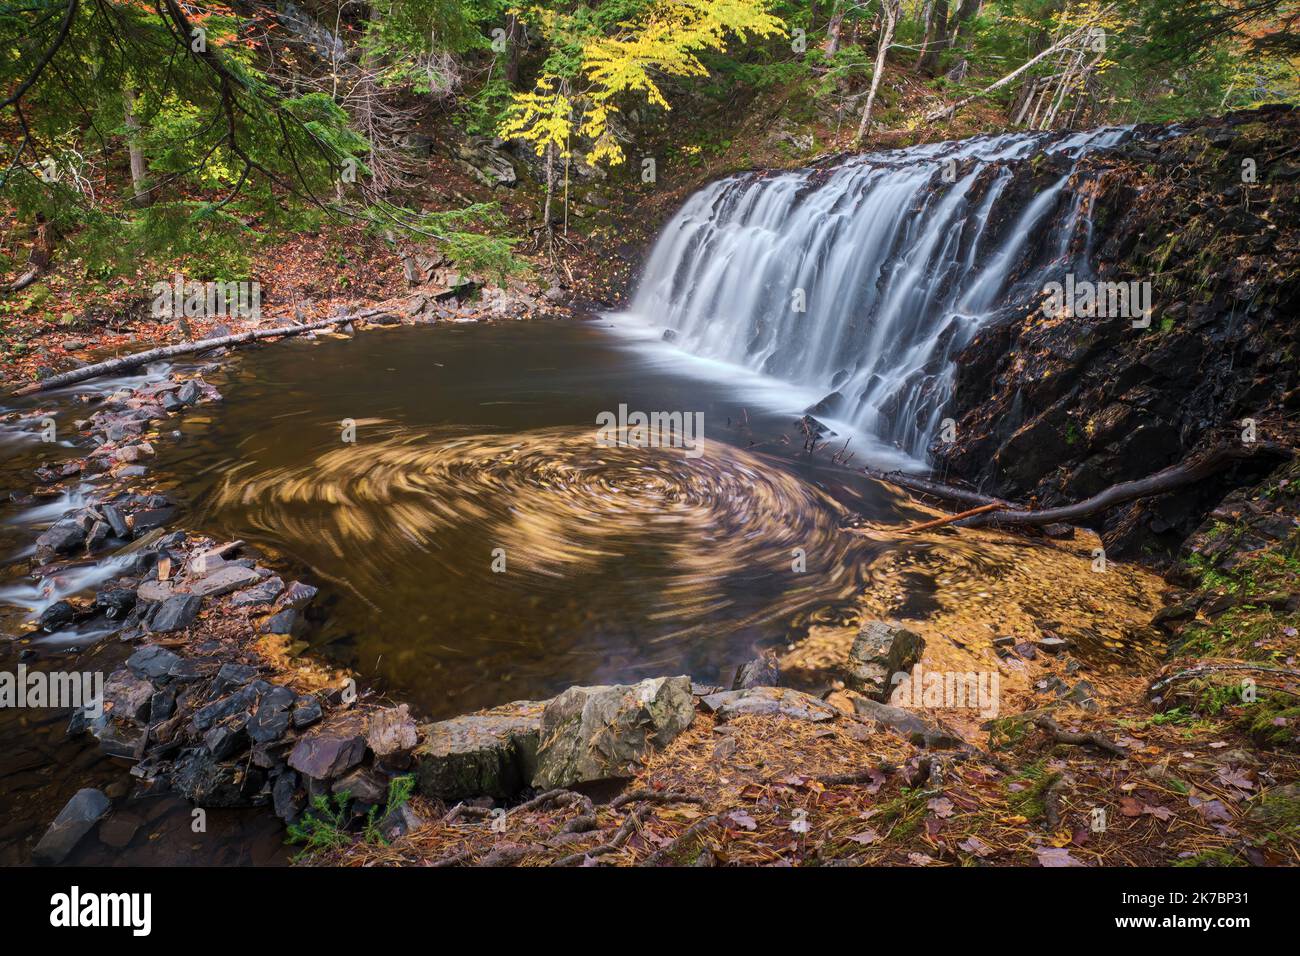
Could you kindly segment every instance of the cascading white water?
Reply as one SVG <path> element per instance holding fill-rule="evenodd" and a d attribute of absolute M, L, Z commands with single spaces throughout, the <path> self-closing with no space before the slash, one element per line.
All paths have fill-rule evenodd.
<path fill-rule="evenodd" d="M 1040 289 L 1052 270 L 1064 271 L 1084 204 L 1069 188 L 1069 172 L 1027 197 L 1016 177 L 1035 175 L 1030 163 L 1044 153 L 1075 160 L 1085 152 L 1114 145 L 1131 135 L 1128 127 L 1071 134 L 1013 134 L 936 144 L 857 157 L 835 168 L 738 175 L 717 182 L 694 194 L 663 230 L 652 251 L 629 311 L 634 322 L 668 331 L 674 346 L 692 354 L 750 368 L 778 381 L 822 392 L 826 413 L 923 461 L 952 388 L 952 358 L 1013 293 Z"/>

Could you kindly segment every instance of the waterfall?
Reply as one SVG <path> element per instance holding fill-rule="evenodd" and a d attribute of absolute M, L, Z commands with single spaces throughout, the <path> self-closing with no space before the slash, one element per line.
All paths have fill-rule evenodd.
<path fill-rule="evenodd" d="M 841 423 L 923 462 L 952 392 L 953 359 L 979 328 L 1009 303 L 1025 303 L 1053 274 L 1087 266 L 1072 239 L 1080 230 L 1087 238 L 1086 202 L 1070 188 L 1070 171 L 1082 153 L 1115 145 L 1133 134 L 1131 128 L 1105 128 L 1081 134 L 1005 134 L 858 156 L 834 168 L 730 176 L 695 193 L 664 228 L 648 259 L 626 318 L 660 332 L 684 352 L 756 371 L 783 385 L 815 390 L 826 396 L 816 405 L 820 417 Z M 1042 156 L 1056 157 L 1046 172 L 1037 168 Z"/>

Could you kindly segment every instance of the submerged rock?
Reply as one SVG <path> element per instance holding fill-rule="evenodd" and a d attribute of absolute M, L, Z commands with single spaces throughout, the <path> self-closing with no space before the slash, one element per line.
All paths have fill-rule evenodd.
<path fill-rule="evenodd" d="M 542 789 L 567 786 L 580 782 L 634 777 L 651 747 L 664 747 L 692 723 L 695 712 L 690 679 L 685 676 L 646 679 L 637 684 L 570 688 L 545 706 L 538 755 L 538 769 L 532 785 Z"/>
<path fill-rule="evenodd" d="M 111 805 L 107 796 L 97 789 L 85 788 L 78 791 L 61 811 L 33 850 L 33 862 L 45 865 L 53 865 L 63 862 L 89 830 L 106 814 Z"/>

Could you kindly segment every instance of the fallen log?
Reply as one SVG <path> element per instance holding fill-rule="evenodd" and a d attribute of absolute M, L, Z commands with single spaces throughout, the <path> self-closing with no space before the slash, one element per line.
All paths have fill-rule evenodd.
<path fill-rule="evenodd" d="M 338 325 L 385 313 L 390 310 L 377 308 L 311 323 L 255 330 L 236 334 L 160 347 L 86 366 L 53 376 L 18 389 L 14 395 L 23 396 L 59 388 L 97 377 L 132 370 L 148 363 L 178 356 L 202 352 L 221 347 L 239 345 L 266 338 L 290 336 Z"/>
<path fill-rule="evenodd" d="M 1285 461 L 1294 455 L 1291 449 L 1273 442 L 1258 442 L 1242 446 L 1221 446 L 1196 457 L 1166 468 L 1145 478 L 1115 484 L 1088 498 L 1074 504 L 1034 511 L 1008 509 L 987 512 L 960 520 L 959 526 L 976 527 L 994 523 L 1005 526 L 1037 526 L 1056 523 L 1068 524 L 1129 501 L 1161 494 L 1204 480 L 1236 462 L 1269 455 Z"/>
<path fill-rule="evenodd" d="M 864 474 L 876 480 L 897 485 L 908 490 L 935 497 L 979 506 L 993 504 L 1005 509 L 1016 509 L 1016 505 L 1006 500 L 981 494 L 973 491 L 906 474 L 900 471 L 887 472 L 867 467 L 862 469 Z"/>

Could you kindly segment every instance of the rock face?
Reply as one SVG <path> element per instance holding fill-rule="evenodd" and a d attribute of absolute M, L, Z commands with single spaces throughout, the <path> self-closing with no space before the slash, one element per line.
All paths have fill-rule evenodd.
<path fill-rule="evenodd" d="M 846 677 L 848 686 L 878 700 L 886 700 L 893 687 L 891 682 L 893 675 L 908 671 L 920 659 L 925 643 L 919 635 L 897 624 L 878 620 L 869 620 L 863 623 L 850 651 Z"/>
<path fill-rule="evenodd" d="M 816 722 L 834 720 L 839 713 L 832 707 L 812 695 L 788 688 L 768 687 L 754 687 L 745 689 L 715 693 L 703 697 L 701 702 L 706 709 L 723 721 L 746 715 L 780 715 L 795 719 Z"/>
<path fill-rule="evenodd" d="M 39 864 L 52 865 L 62 862 L 91 828 L 106 814 L 111 805 L 109 800 L 101 791 L 91 788 L 86 788 L 79 791 L 60 812 L 33 851 L 33 861 Z"/>
<path fill-rule="evenodd" d="M 571 785 L 580 782 L 633 777 L 651 747 L 664 747 L 692 722 L 695 713 L 690 679 L 685 676 L 646 679 L 637 684 L 570 688 L 546 705 L 543 717 L 534 786 L 543 789 Z"/>
<path fill-rule="evenodd" d="M 423 742 L 415 752 L 418 788 L 425 795 L 448 801 L 483 795 L 507 798 L 529 784 L 537 770 L 537 754 L 545 702 L 519 701 L 475 714 L 429 724 L 422 728 Z"/>
<path fill-rule="evenodd" d="M 984 326 L 958 355 L 952 407 L 956 441 L 931 445 L 936 467 L 949 469 L 986 493 L 1016 499 L 1037 498 L 1039 508 L 1082 500 L 1114 483 L 1141 478 L 1208 447 L 1240 442 L 1246 418 L 1259 422 L 1259 441 L 1278 438 L 1278 426 L 1300 407 L 1295 358 L 1298 346 L 1295 237 L 1300 234 L 1300 182 L 1286 175 L 1288 164 L 1268 146 L 1279 137 L 1300 138 L 1300 112 L 1287 107 L 1268 107 L 1187 125 L 1183 135 L 1157 140 L 1143 138 L 1084 157 L 1076 179 L 1092 182 L 1093 235 L 1103 239 L 1088 254 L 1101 282 L 1143 282 L 1161 276 L 1151 293 L 1149 326 L 1135 328 L 1132 317 L 1044 316 L 1037 296 Z M 1278 460 L 1263 458 L 1251 464 L 1239 464 L 1177 492 L 1116 507 L 1095 520 L 1108 556 L 1172 553 L 1229 490 L 1258 481 Z M 1242 183 L 1242 163 L 1258 162 L 1258 182 Z M 1053 242 L 1048 231 L 1030 242 Z"/>

